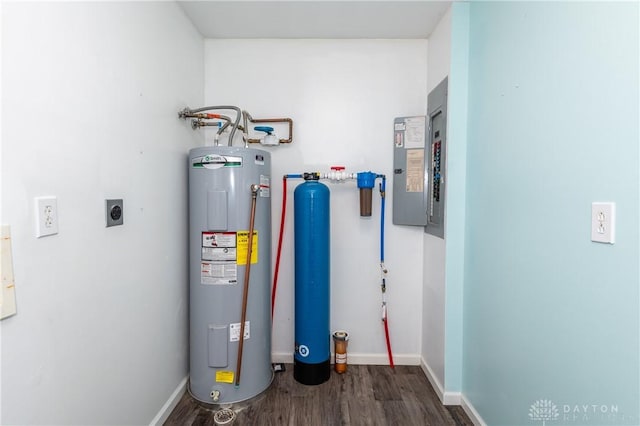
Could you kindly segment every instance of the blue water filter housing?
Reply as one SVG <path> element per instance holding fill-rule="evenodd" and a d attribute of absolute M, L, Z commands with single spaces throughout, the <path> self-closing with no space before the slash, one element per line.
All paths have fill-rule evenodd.
<path fill-rule="evenodd" d="M 295 272 L 295 335 L 294 378 L 302 384 L 311 385 L 321 384 L 329 379 L 330 373 L 330 254 L 330 192 L 327 186 L 317 181 L 316 177 L 309 178 L 295 189 L 294 196 Z"/>

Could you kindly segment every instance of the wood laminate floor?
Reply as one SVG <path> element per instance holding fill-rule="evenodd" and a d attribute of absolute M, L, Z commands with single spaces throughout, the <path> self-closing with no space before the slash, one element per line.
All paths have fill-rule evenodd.
<path fill-rule="evenodd" d="M 429 425 L 438 426 L 453 425 L 474 426 L 460 406 L 443 406 L 419 366 L 396 366 L 393 370 L 387 366 L 349 365 L 347 373 L 339 375 L 332 371 L 330 380 L 318 386 L 306 386 L 295 381 L 293 377 L 293 366 L 287 363 L 285 372 L 276 373 L 272 385 L 249 403 L 231 407 L 238 415 L 233 425 L 316 426 L 338 425 L 421 426 Z M 166 421 L 165 426 L 215 425 L 214 414 L 219 409 L 203 406 L 186 393 Z"/>

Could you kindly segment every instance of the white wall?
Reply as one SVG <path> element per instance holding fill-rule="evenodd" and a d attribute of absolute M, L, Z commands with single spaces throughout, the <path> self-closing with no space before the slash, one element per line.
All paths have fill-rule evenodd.
<path fill-rule="evenodd" d="M 427 40 L 206 40 L 205 45 L 205 100 L 207 104 L 234 104 L 248 110 L 255 118 L 288 116 L 294 119 L 294 141 L 292 145 L 269 149 L 273 154 L 273 192 L 272 203 L 274 260 L 282 199 L 281 178 L 283 174 L 303 171 L 326 170 L 332 165 L 343 165 L 353 172 L 369 170 L 386 174 L 391 188 L 393 147 L 392 126 L 394 116 L 421 115 L 426 110 Z M 379 254 L 379 194 L 374 192 L 373 218 L 359 218 L 356 183 L 332 185 L 331 329 L 347 329 L 351 337 L 349 347 L 350 362 L 387 363 L 387 357 L 381 317 Z M 391 224 L 391 205 L 394 194 L 390 190 L 387 194 L 386 263 L 389 269 L 388 282 L 389 323 L 396 362 L 418 363 L 420 355 L 423 244 L 422 228 L 395 226 Z M 274 321 L 273 352 L 278 356 L 291 360 L 294 334 L 292 212 L 293 190 L 289 187 L 289 208 Z"/>
<path fill-rule="evenodd" d="M 2 222 L 12 225 L 18 314 L 2 322 L 2 424 L 148 424 L 187 372 L 187 270 L 186 151 L 203 140 L 176 117 L 180 107 L 202 104 L 203 82 L 203 41 L 175 3 L 4 3 L 2 13 Z M 34 238 L 33 197 L 52 194 L 58 197 L 59 234 L 41 239 Z M 124 227 L 104 228 L 104 199 L 124 198 Z"/>
<path fill-rule="evenodd" d="M 449 7 L 434 30 L 429 37 L 428 65 L 427 86 L 429 92 L 439 84 L 443 79 L 449 75 L 451 56 L 451 7 Z"/>
<path fill-rule="evenodd" d="M 421 357 L 437 381 L 436 386 L 442 390 L 445 384 L 444 377 L 445 337 L 445 240 L 429 234 L 423 234 L 424 256 L 423 270 L 424 278 L 422 322 L 423 320 Z M 449 8 L 429 38 L 427 85 L 429 92 L 434 88 L 449 74 L 450 62 L 451 8 Z"/>

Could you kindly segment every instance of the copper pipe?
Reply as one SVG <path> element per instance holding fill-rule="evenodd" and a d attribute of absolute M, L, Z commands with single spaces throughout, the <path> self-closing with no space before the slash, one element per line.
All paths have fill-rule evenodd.
<path fill-rule="evenodd" d="M 275 118 L 255 119 L 246 111 L 242 111 L 251 123 L 288 123 L 288 131 L 289 135 L 288 139 L 279 139 L 279 143 L 283 144 L 284 143 L 292 143 L 292 134 L 293 122 L 291 118 Z M 260 143 L 260 139 L 248 139 L 247 142 L 250 143 Z"/>
<path fill-rule="evenodd" d="M 242 310 L 240 328 L 239 345 L 238 349 L 237 364 L 235 382 L 235 387 L 239 386 L 241 372 L 243 351 L 244 335 L 248 297 L 250 274 L 252 252 L 253 236 L 255 217 L 257 196 L 259 185 L 255 184 L 251 184 L 251 194 L 252 198 L 251 205 L 250 223 L 249 228 L 248 240 L 247 257 L 245 269 L 244 283 L 242 305 Z"/>

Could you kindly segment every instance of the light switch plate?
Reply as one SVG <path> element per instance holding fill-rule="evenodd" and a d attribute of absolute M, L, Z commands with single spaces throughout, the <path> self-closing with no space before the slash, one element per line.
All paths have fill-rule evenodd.
<path fill-rule="evenodd" d="M 615 240 L 615 203 L 611 202 L 592 202 L 591 233 L 591 240 L 595 242 L 614 244 Z"/>

